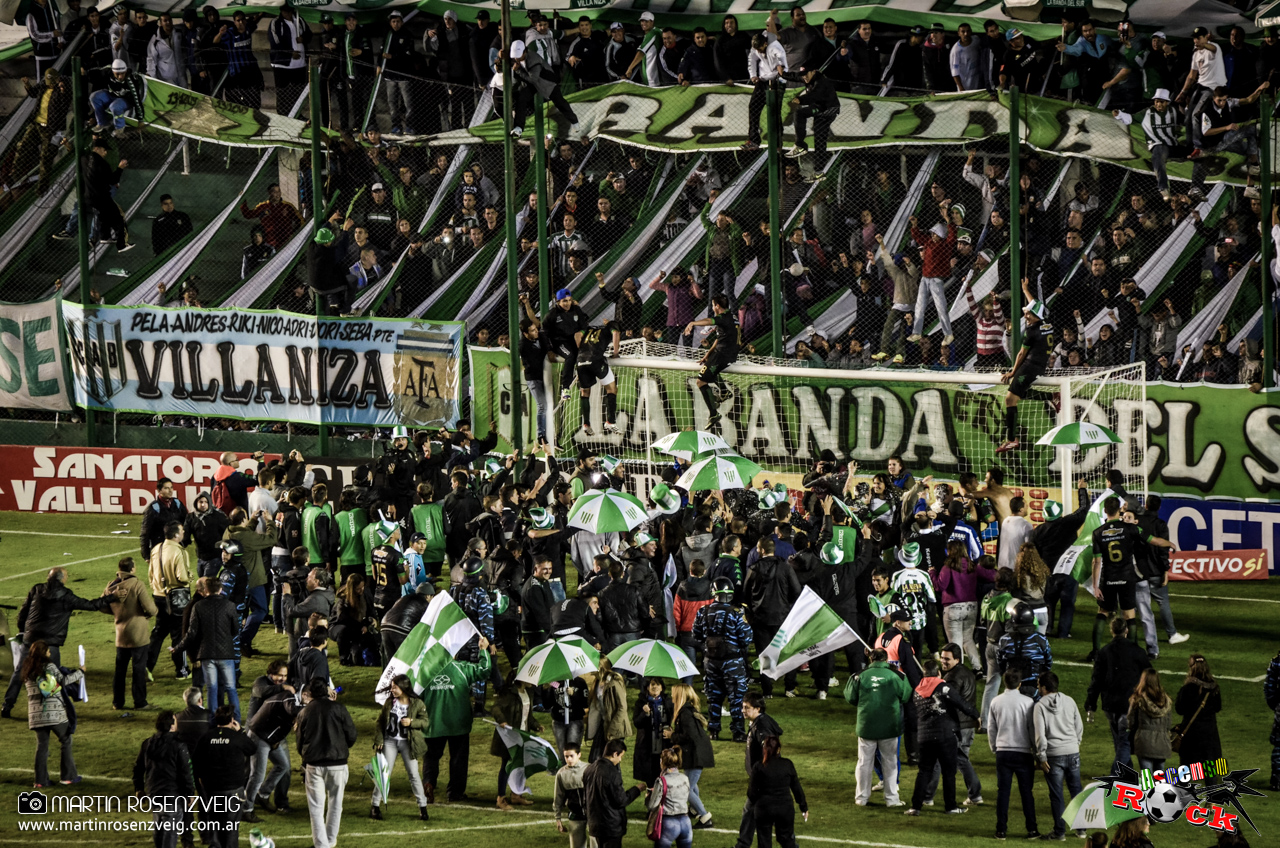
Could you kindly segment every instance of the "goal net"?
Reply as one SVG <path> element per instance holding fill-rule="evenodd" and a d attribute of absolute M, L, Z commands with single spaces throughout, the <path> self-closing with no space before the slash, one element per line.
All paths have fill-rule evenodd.
<path fill-rule="evenodd" d="M 994 450 L 1003 441 L 1005 386 L 992 374 L 916 369 L 841 370 L 797 367 L 796 361 L 744 355 L 724 376 L 732 391 L 721 399 L 717 432 L 734 450 L 765 468 L 762 478 L 797 490 L 824 450 L 832 452 L 840 463 L 856 461 L 859 480 L 885 470 L 889 457 L 897 455 L 917 478 L 932 474 L 937 482 L 955 482 L 963 472 L 975 472 L 981 480 L 992 466 L 1005 470 L 1005 485 L 1021 491 L 1037 521 L 1047 499 L 1061 502 L 1067 510 L 1075 509 L 1073 480 L 1083 478 L 1096 492 L 1109 468 L 1121 470 L 1130 493 L 1146 493 L 1146 414 L 1143 364 L 1101 371 L 1053 375 L 1041 380 L 1019 406 L 1020 450 L 998 456 Z M 652 443 L 674 431 L 706 428 L 711 414 L 697 388 L 698 349 L 637 341 L 625 345 L 620 356 L 609 360 L 618 386 L 617 433 L 604 434 L 600 385 L 591 389 L 589 436 L 582 427 L 579 387 L 574 382 L 569 399 L 556 406 L 555 427 L 561 454 L 570 457 L 583 447 L 624 460 L 642 496 L 672 459 L 651 449 Z M 1035 445 L 1056 424 L 1083 420 L 1108 426 L 1120 436 L 1122 444 L 1076 451 Z"/>

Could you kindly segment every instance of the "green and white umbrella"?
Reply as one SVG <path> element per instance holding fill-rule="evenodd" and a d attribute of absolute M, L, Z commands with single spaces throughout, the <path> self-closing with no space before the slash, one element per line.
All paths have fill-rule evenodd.
<path fill-rule="evenodd" d="M 665 436 L 652 444 L 653 450 L 687 460 L 691 460 L 698 455 L 715 451 L 730 450 L 730 446 L 718 435 L 709 431 L 687 430 Z"/>
<path fill-rule="evenodd" d="M 649 519 L 647 510 L 642 501 L 632 495 L 611 489 L 603 490 L 594 489 L 583 493 L 574 503 L 567 517 L 568 526 L 576 527 L 591 533 L 627 532 L 639 526 Z"/>
<path fill-rule="evenodd" d="M 1053 428 L 1037 441 L 1037 445 L 1059 447 L 1092 447 L 1113 444 L 1120 444 L 1121 440 L 1115 432 L 1104 426 L 1086 422 L 1076 422 L 1057 426 Z"/>
<path fill-rule="evenodd" d="M 677 481 L 675 485 L 690 492 L 709 490 L 738 489 L 750 488 L 752 479 L 763 471 L 762 467 L 752 461 L 737 455 L 715 455 L 701 459 L 693 463 Z"/>
<path fill-rule="evenodd" d="M 670 678 L 677 679 L 699 674 L 694 664 L 682 649 L 673 644 L 653 639 L 640 639 L 625 643 L 609 653 L 608 657 L 615 670 L 628 671 L 642 676 Z"/>
<path fill-rule="evenodd" d="M 1124 821 L 1143 817 L 1145 813 L 1125 807 L 1117 807 L 1112 802 L 1115 795 L 1114 791 L 1108 791 L 1106 785 L 1100 782 L 1092 782 L 1084 787 L 1068 804 L 1063 814 L 1063 819 L 1068 829 L 1108 829 Z"/>
<path fill-rule="evenodd" d="M 594 646 L 585 639 L 575 636 L 557 638 L 555 641 L 562 645 L 576 648 L 580 650 L 585 654 L 592 665 L 593 670 L 598 667 L 601 654 Z"/>
<path fill-rule="evenodd" d="M 547 641 L 527 653 L 520 662 L 515 679 L 537 685 L 558 681 L 570 680 L 582 674 L 594 671 L 598 665 L 598 657 L 593 661 L 592 657 L 580 647 L 557 641 Z"/>

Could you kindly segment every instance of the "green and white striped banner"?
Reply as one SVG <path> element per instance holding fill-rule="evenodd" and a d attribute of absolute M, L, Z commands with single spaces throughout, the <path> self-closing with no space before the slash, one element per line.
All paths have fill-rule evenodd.
<path fill-rule="evenodd" d="M 756 665 L 765 676 L 776 679 L 814 659 L 858 640 L 858 636 L 839 615 L 806 586 L 770 644 L 759 656 Z"/>
<path fill-rule="evenodd" d="M 383 671 L 375 690 L 375 699 L 380 705 L 386 701 L 391 680 L 399 674 L 407 674 L 417 694 L 421 694 L 429 682 L 478 632 L 461 608 L 447 592 L 440 592 L 433 597 L 423 615 Z"/>

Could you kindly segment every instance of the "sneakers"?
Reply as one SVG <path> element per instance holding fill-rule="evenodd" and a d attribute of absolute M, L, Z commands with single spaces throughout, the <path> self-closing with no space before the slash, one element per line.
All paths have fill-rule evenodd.
<path fill-rule="evenodd" d="M 795 690 L 786 690 L 784 694 L 787 699 L 793 699 L 797 697 L 797 694 Z"/>
<path fill-rule="evenodd" d="M 1066 836 L 1064 832 L 1063 834 L 1047 834 L 1042 836 L 1041 839 L 1047 841 L 1055 841 L 1066 842 Z"/>
<path fill-rule="evenodd" d="M 1187 191 L 1188 198 L 1194 202 L 1199 203 L 1205 201 L 1206 196 L 1202 188 L 1197 187 L 1193 187 Z"/>
<path fill-rule="evenodd" d="M 380 805 L 375 804 L 371 806 L 369 817 L 374 820 L 384 820 Z"/>
<path fill-rule="evenodd" d="M 825 179 L 825 175 L 823 172 L 815 171 L 809 176 L 804 178 L 804 183 L 813 184 L 820 182 Z"/>
<path fill-rule="evenodd" d="M 513 793 L 510 796 L 509 800 L 511 804 L 519 806 L 532 806 L 534 803 L 522 795 Z"/>
<path fill-rule="evenodd" d="M 819 691 L 817 694 L 817 700 L 824 701 L 827 699 L 827 691 Z"/>
<path fill-rule="evenodd" d="M 984 800 L 980 795 L 975 799 L 966 798 L 963 802 L 963 806 L 968 807 L 980 805 L 984 805 Z"/>
<path fill-rule="evenodd" d="M 760 150 L 760 143 L 750 140 L 746 141 L 739 149 L 744 152 L 754 152 Z"/>
<path fill-rule="evenodd" d="M 127 132 L 123 129 L 117 129 L 112 132 L 112 138 L 119 140 L 125 138 Z"/>
<path fill-rule="evenodd" d="M 878 791 L 882 790 L 884 785 L 882 781 L 878 781 L 871 787 L 871 791 Z"/>
<path fill-rule="evenodd" d="M 506 812 L 509 811 L 514 811 L 514 808 L 505 796 L 497 796 L 496 801 L 496 809 Z"/>
<path fill-rule="evenodd" d="M 389 130 L 389 134 L 394 135 L 401 135 L 401 127 L 397 125 L 393 125 Z"/>
<path fill-rule="evenodd" d="M 1179 632 L 1169 637 L 1168 641 L 1170 645 L 1180 644 L 1186 641 L 1190 638 L 1190 634 L 1187 632 Z"/>
<path fill-rule="evenodd" d="M 590 426 L 584 423 L 582 427 L 582 432 L 585 436 L 590 437 L 594 437 L 594 432 Z"/>
<path fill-rule="evenodd" d="M 1169 201 L 1171 197 L 1171 193 L 1168 189 L 1164 189 L 1159 192 L 1163 201 Z"/>
<path fill-rule="evenodd" d="M 90 132 L 94 134 L 100 134 L 105 132 L 109 129 L 107 125 L 97 124 L 90 128 Z"/>
<path fill-rule="evenodd" d="M 252 810 L 246 813 L 243 817 L 243 821 L 255 824 L 261 823 L 265 821 Z"/>
<path fill-rule="evenodd" d="M 419 819 L 422 821 L 430 821 L 430 816 L 428 807 L 424 806 L 419 806 Z"/>
<path fill-rule="evenodd" d="M 264 796 L 259 796 L 255 801 L 255 807 L 260 808 L 269 813 L 273 813 L 277 812 L 277 808 L 274 802 L 270 797 Z"/>
<path fill-rule="evenodd" d="M 1007 441 L 1000 445 L 995 451 L 996 454 L 1003 454 L 1018 449 L 1020 445 L 1019 440 L 1015 439 L 1013 440 Z"/>
<path fill-rule="evenodd" d="M 175 674 L 175 679 L 180 680 L 185 680 L 191 678 L 191 673 L 188 671 L 182 671 Z"/>
<path fill-rule="evenodd" d="M 828 683 L 829 689 L 834 688 L 838 688 L 840 684 L 839 678 L 835 677 L 830 677 Z"/>
<path fill-rule="evenodd" d="M 696 818 L 693 824 L 693 829 L 706 829 L 714 827 L 712 813 L 708 812 L 702 816 Z"/>
<path fill-rule="evenodd" d="M 570 391 L 566 388 L 561 390 L 560 397 L 561 402 L 569 400 L 570 396 Z"/>
<path fill-rule="evenodd" d="M 136 245 L 132 242 L 128 242 L 123 246 L 117 247 L 117 254 L 127 252 L 133 249 Z"/>
<path fill-rule="evenodd" d="M 1199 148 L 1195 148 L 1189 153 L 1188 153 L 1186 158 L 1192 160 L 1200 158 L 1203 155 L 1203 151 Z"/>
<path fill-rule="evenodd" d="M 788 158 L 801 158 L 809 153 L 807 146 L 798 144 L 783 154 Z"/>
<path fill-rule="evenodd" d="M 53 239 L 58 240 L 70 240 L 74 238 L 72 234 L 65 231 L 56 231 L 52 236 Z"/>
<path fill-rule="evenodd" d="M 904 358 L 902 354 L 897 354 L 891 359 L 891 364 L 896 365 L 900 365 L 904 363 Z"/>
<path fill-rule="evenodd" d="M 77 785 L 83 781 L 83 776 L 78 776 L 74 778 L 69 780 L 60 780 L 59 783 L 64 786 Z"/>
<path fill-rule="evenodd" d="M 908 336 L 907 341 L 911 343 L 918 343 L 922 340 L 922 335 L 918 333 L 913 333 L 912 335 Z"/>
<path fill-rule="evenodd" d="M 952 809 L 946 811 L 946 814 L 953 815 L 957 815 L 964 814 L 968 812 L 967 808 L 960 807 Z"/>
<path fill-rule="evenodd" d="M 748 740 L 745 732 L 738 731 L 733 733 L 732 740 L 735 743 L 744 743 Z"/>
<path fill-rule="evenodd" d="M 998 841 L 1006 841 L 1006 833 L 1003 831 L 996 831 L 994 837 Z"/>
<path fill-rule="evenodd" d="M 905 802 L 899 800 L 892 802 L 886 802 L 886 807 L 890 808 L 894 808 L 906 806 Z"/>
<path fill-rule="evenodd" d="M 948 334 L 943 337 L 942 344 L 950 346 L 954 341 L 954 334 Z"/>
<path fill-rule="evenodd" d="M 920 811 L 915 808 L 909 808 L 904 811 L 904 815 L 909 816 L 915 817 L 920 815 Z"/>
<path fill-rule="evenodd" d="M 523 129 L 518 126 L 513 128 L 510 134 L 513 139 L 520 139 L 523 134 Z"/>
<path fill-rule="evenodd" d="M 1031 840 L 1038 840 L 1042 838 L 1038 830 L 1028 832 L 1025 838 L 1030 841 Z"/>
<path fill-rule="evenodd" d="M 881 362 L 888 358 L 888 353 L 883 351 L 872 355 L 870 360 L 877 362 Z"/>
<path fill-rule="evenodd" d="M 935 805 L 935 801 L 932 799 L 923 802 L 923 806 L 927 806 L 931 807 Z"/>
<path fill-rule="evenodd" d="M 606 422 L 604 426 L 603 431 L 606 435 L 616 434 L 620 432 L 620 429 L 614 423 L 610 423 Z"/>
<path fill-rule="evenodd" d="M 1261 189 L 1259 186 L 1251 185 L 1245 187 L 1243 194 L 1246 199 L 1259 199 L 1261 196 Z"/>
<path fill-rule="evenodd" d="M 712 430 L 719 424 L 722 419 L 722 415 L 717 411 L 710 416 L 708 421 L 707 428 L 708 431 Z"/>

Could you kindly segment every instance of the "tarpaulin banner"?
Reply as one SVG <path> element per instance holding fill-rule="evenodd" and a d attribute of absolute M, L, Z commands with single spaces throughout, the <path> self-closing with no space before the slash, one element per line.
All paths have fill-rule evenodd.
<path fill-rule="evenodd" d="M 55 298 L 39 302 L 26 304 L 0 304 L 0 407 L 67 411 L 71 409 L 66 380 L 65 346 L 60 339 L 59 300 Z"/>
<path fill-rule="evenodd" d="M 199 492 L 211 490 L 213 477 L 220 463 L 220 453 L 206 452 L 0 445 L 0 511 L 138 514 L 155 498 L 155 484 L 163 476 L 173 481 L 176 496 L 190 509 Z M 242 471 L 255 472 L 258 464 L 243 452 L 236 455 Z M 279 459 L 279 454 L 266 454 L 265 461 Z M 137 529 L 133 528 L 123 535 L 137 536 Z"/>
<path fill-rule="evenodd" d="M 1269 575 L 1267 551 L 1260 549 L 1234 549 L 1222 551 L 1181 551 L 1170 554 L 1170 581 L 1202 582 L 1214 581 L 1265 580 Z"/>
<path fill-rule="evenodd" d="M 1234 554 L 1246 550 L 1263 549 L 1268 554 L 1267 565 L 1275 567 L 1277 552 L 1277 529 L 1280 525 L 1280 503 L 1270 503 L 1227 499 L 1199 500 L 1173 495 L 1165 495 L 1160 506 L 1159 515 L 1169 526 L 1169 538 L 1186 554 L 1198 556 L 1210 551 L 1229 551 Z"/>
<path fill-rule="evenodd" d="M 143 119 L 152 128 L 167 130 L 181 136 L 214 141 L 228 146 L 249 147 L 288 147 L 310 149 L 311 130 L 306 121 L 218 99 L 169 84 L 159 79 L 145 77 L 146 91 L 143 100 Z"/>
<path fill-rule="evenodd" d="M 85 308 L 64 303 L 63 314 L 71 355 L 77 403 L 98 409 L 175 415 L 371 426 L 454 427 L 459 416 L 459 360 L 464 333 L 463 323 L 367 318 L 318 318 L 285 312 L 238 309 L 170 309 L 146 306 Z"/>

